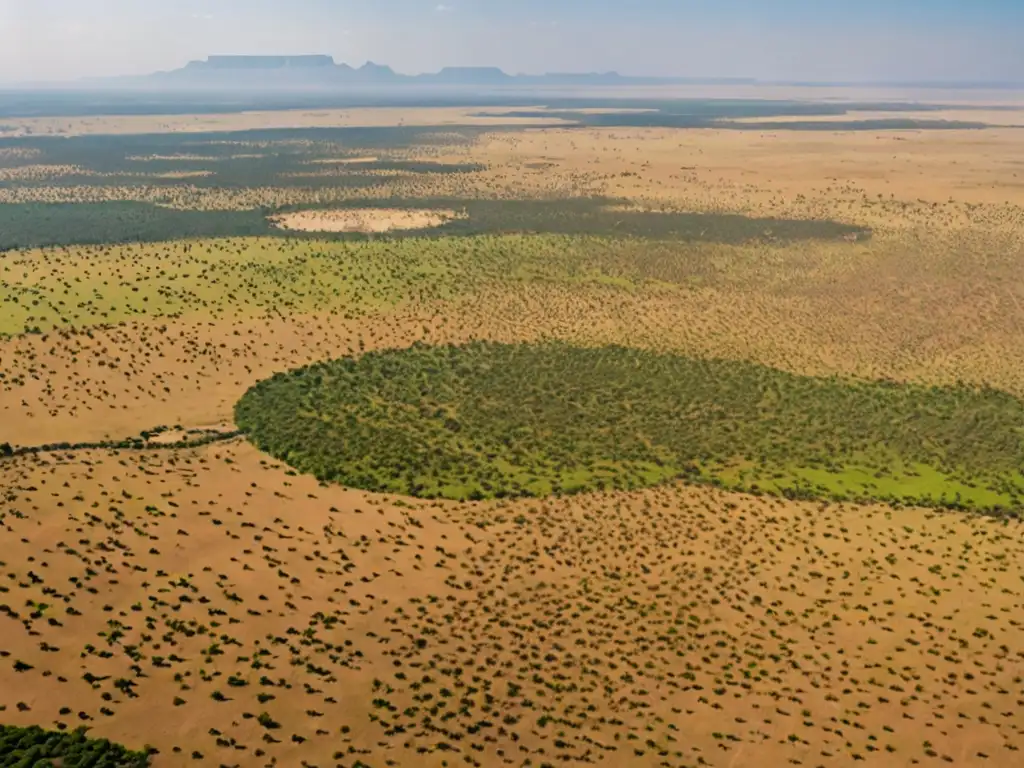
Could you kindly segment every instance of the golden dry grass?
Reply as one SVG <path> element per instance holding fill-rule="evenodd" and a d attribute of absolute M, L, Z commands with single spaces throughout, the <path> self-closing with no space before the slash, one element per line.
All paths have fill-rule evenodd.
<path fill-rule="evenodd" d="M 1019 228 L 1024 197 L 1024 168 L 1019 159 L 1024 130 L 1004 127 L 982 131 L 758 131 L 607 128 L 603 129 L 563 129 L 491 134 L 470 149 L 469 159 L 490 164 L 491 183 L 515 191 L 559 177 L 565 186 L 617 196 L 657 206 L 703 210 L 738 210 L 761 214 L 835 217 L 879 226 L 930 227 L 977 222 L 979 212 L 1010 216 Z M 538 161 L 545 163 L 541 169 L 529 167 Z"/>
<path fill-rule="evenodd" d="M 5 463 L 5 630 L 0 678 L 9 722 L 87 724 L 103 735 L 159 747 L 158 766 L 185 764 L 193 750 L 203 755 L 194 764 L 355 764 L 438 765 L 582 762 L 609 765 L 848 765 L 860 758 L 873 765 L 900 766 L 941 760 L 967 766 L 1016 765 L 1020 744 L 1021 541 L 1017 525 L 962 515 L 764 500 L 675 485 L 645 492 L 498 504 L 409 503 L 294 478 L 241 442 L 192 451 L 56 454 Z M 254 718 L 263 712 L 280 727 L 265 729 Z M 34 668 L 15 673 L 16 660 Z"/>
<path fill-rule="evenodd" d="M 199 449 L 55 452 L 0 461 L 0 718 L 13 724 L 88 724 L 96 735 L 160 748 L 155 765 L 399 765 L 744 766 L 1019 766 L 1023 736 L 1022 533 L 1019 523 L 917 510 L 790 502 L 674 485 L 642 492 L 501 503 L 428 503 L 317 485 L 236 440 Z M 622 196 L 637 206 L 836 216 L 878 229 L 870 242 L 692 246 L 693 269 L 685 286 L 510 283 L 448 301 L 412 301 L 359 314 L 145 318 L 110 327 L 0 339 L 0 440 L 22 445 L 125 437 L 157 425 L 230 426 L 231 407 L 245 389 L 273 372 L 361 350 L 485 338 L 510 341 L 555 337 L 588 343 L 613 342 L 759 361 L 798 372 L 990 384 L 1024 396 L 1023 223 L 1019 131 L 812 134 L 610 129 L 493 134 L 450 157 L 488 163 L 488 171 L 428 182 L 496 195 L 596 192 Z M 71 269 L 85 251 L 20 254 L 18 270 Z M 244 206 L 282 190 L 196 190 L 194 200 Z M 261 712 L 281 727 L 259 725 Z"/>
<path fill-rule="evenodd" d="M 945 108 L 930 108 L 925 112 L 911 110 L 885 110 L 881 111 L 867 110 L 838 115 L 782 116 L 771 116 L 764 118 L 737 118 L 734 122 L 763 123 L 821 122 L 826 123 L 847 122 L 851 120 L 890 120 L 896 118 L 924 119 L 932 121 L 971 122 L 999 126 L 1024 126 L 1024 104 L 1019 105 L 1007 105 L 1000 108 L 988 108 L 976 105 L 951 105 Z"/>
<path fill-rule="evenodd" d="M 564 122 L 547 117 L 527 118 L 477 116 L 478 108 L 446 107 L 419 108 L 391 107 L 372 108 L 253 111 L 236 113 L 189 115 L 139 115 L 64 117 L 30 117 L 5 119 L 3 125 L 7 136 L 42 135 L 116 135 L 150 133 L 198 133 L 280 128 L 399 126 L 485 125 L 514 124 L 525 125 Z"/>
<path fill-rule="evenodd" d="M 768 215 L 837 218 L 878 227 L 921 228 L 981 226 L 1021 227 L 1024 207 L 1024 166 L 1019 158 L 1024 129 L 1003 127 L 985 130 L 823 131 L 789 131 L 780 126 L 778 131 L 686 130 L 655 128 L 551 128 L 489 133 L 469 146 L 422 147 L 401 156 L 453 163 L 482 163 L 488 169 L 474 173 L 436 174 L 397 184 L 390 182 L 369 188 L 222 188 L 148 185 L 92 187 L 62 184 L 59 175 L 48 185 L 0 189 L 0 202 L 140 200 L 186 208 L 225 209 L 332 202 L 361 197 L 483 196 L 494 197 L 605 195 L 626 198 L 644 206 L 689 210 L 728 210 Z M 431 125 L 432 111 L 411 109 L 404 112 L 409 124 Z M 390 125 L 394 120 L 368 112 L 359 124 Z M 1007 121 L 1024 124 L 1024 109 L 998 112 Z M 268 142 L 237 143 L 240 149 L 266 147 Z"/>
<path fill-rule="evenodd" d="M 328 158 L 323 158 L 310 161 L 310 164 L 317 165 L 356 165 L 374 163 L 381 159 L 377 156 L 362 156 L 360 157 L 350 157 Z"/>
<path fill-rule="evenodd" d="M 1005 234 L 937 236 L 915 241 L 899 233 L 879 235 L 868 242 L 693 246 L 694 266 L 683 286 L 655 285 L 631 291 L 600 283 L 503 285 L 449 301 L 417 301 L 353 316 L 255 314 L 240 303 L 220 308 L 218 318 L 192 312 L 181 318 L 142 318 L 108 328 L 19 336 L 0 344 L 0 414 L 12 442 L 24 444 L 126 437 L 157 425 L 205 423 L 230 418 L 233 403 L 250 385 L 274 372 L 364 349 L 405 346 L 419 339 L 437 344 L 485 337 L 509 342 L 547 336 L 585 343 L 616 343 L 728 358 L 751 359 L 798 373 L 847 375 L 935 383 L 972 382 L 1024 395 L 1024 299 L 1019 278 L 1024 242 Z M 22 257 L 11 268 L 33 281 L 53 271 L 72 282 L 87 259 L 114 269 L 95 278 L 121 284 L 152 274 L 152 265 L 170 266 L 172 254 L 157 257 L 161 250 L 127 246 L 102 255 L 89 248 Z M 267 263 L 288 256 L 266 248 Z M 227 255 L 233 248 L 217 243 L 212 250 Z"/>

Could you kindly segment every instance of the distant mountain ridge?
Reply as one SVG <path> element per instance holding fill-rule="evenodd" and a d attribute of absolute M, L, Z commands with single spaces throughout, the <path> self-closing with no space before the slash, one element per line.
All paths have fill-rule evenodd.
<path fill-rule="evenodd" d="M 509 74 L 496 67 L 447 67 L 435 73 L 408 75 L 397 73 L 390 67 L 369 62 L 357 68 L 336 61 L 330 55 L 213 55 L 204 60 L 193 61 L 179 69 L 138 77 L 117 77 L 91 81 L 117 85 L 154 85 L 195 88 L 342 88 L 350 86 L 466 86 L 471 87 L 561 85 L 648 85 L 698 83 L 731 84 L 753 84 L 756 80 L 743 78 L 698 79 L 624 76 L 616 72 L 594 73 L 551 73 L 540 75 Z"/>
<path fill-rule="evenodd" d="M 185 69 L 190 70 L 223 70 L 246 69 L 269 69 L 331 67 L 336 66 L 333 57 L 324 55 L 270 56 L 240 56 L 222 55 L 209 57 L 204 61 L 194 61 L 189 63 Z"/>

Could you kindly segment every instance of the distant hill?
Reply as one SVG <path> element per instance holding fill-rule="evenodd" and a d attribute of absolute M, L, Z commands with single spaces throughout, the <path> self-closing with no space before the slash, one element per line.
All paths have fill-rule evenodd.
<path fill-rule="evenodd" d="M 447 67 L 436 73 L 409 75 L 396 73 L 391 67 L 368 62 L 357 69 L 325 55 L 268 56 L 216 55 L 201 61 L 193 61 L 179 69 L 138 77 L 115 77 L 89 80 L 90 84 L 149 86 L 196 89 L 251 88 L 267 89 L 316 88 L 336 89 L 365 86 L 456 86 L 469 87 L 609 85 L 613 86 L 697 83 L 736 84 L 755 83 L 754 79 L 698 79 L 631 77 L 614 72 L 598 73 L 552 73 L 540 75 L 509 74 L 496 67 Z"/>
<path fill-rule="evenodd" d="M 207 60 L 190 62 L 185 69 L 190 71 L 201 70 L 234 70 L 243 69 L 247 70 L 286 69 L 294 68 L 301 69 L 332 67 L 336 66 L 332 57 L 323 55 L 301 55 L 299 56 L 210 56 Z"/>

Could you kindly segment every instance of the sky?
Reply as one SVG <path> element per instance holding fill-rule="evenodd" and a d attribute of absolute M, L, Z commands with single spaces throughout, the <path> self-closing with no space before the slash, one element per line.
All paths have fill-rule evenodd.
<path fill-rule="evenodd" d="M 355 66 L 371 60 L 411 74 L 453 66 L 498 66 L 511 73 L 618 71 L 624 74 L 699 77 L 745 77 L 789 81 L 1024 81 L 1024 0 L 0 0 L 0 82 L 62 80 L 173 69 L 212 54 L 327 54 Z"/>

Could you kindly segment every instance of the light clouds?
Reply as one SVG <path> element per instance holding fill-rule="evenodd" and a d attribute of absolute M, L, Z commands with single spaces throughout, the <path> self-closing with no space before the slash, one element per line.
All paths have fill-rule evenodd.
<path fill-rule="evenodd" d="M 692 76 L 745 76 L 789 80 L 1024 80 L 1024 3 L 1019 0 L 841 0 L 561 0 L 137 0 L 0 0 L 0 81 L 72 79 L 82 76 L 141 73 L 178 67 L 190 60 L 218 53 L 288 54 L 325 53 L 356 66 L 370 59 L 413 74 L 452 65 L 494 65 L 513 72 L 616 70 L 626 73 Z"/>

